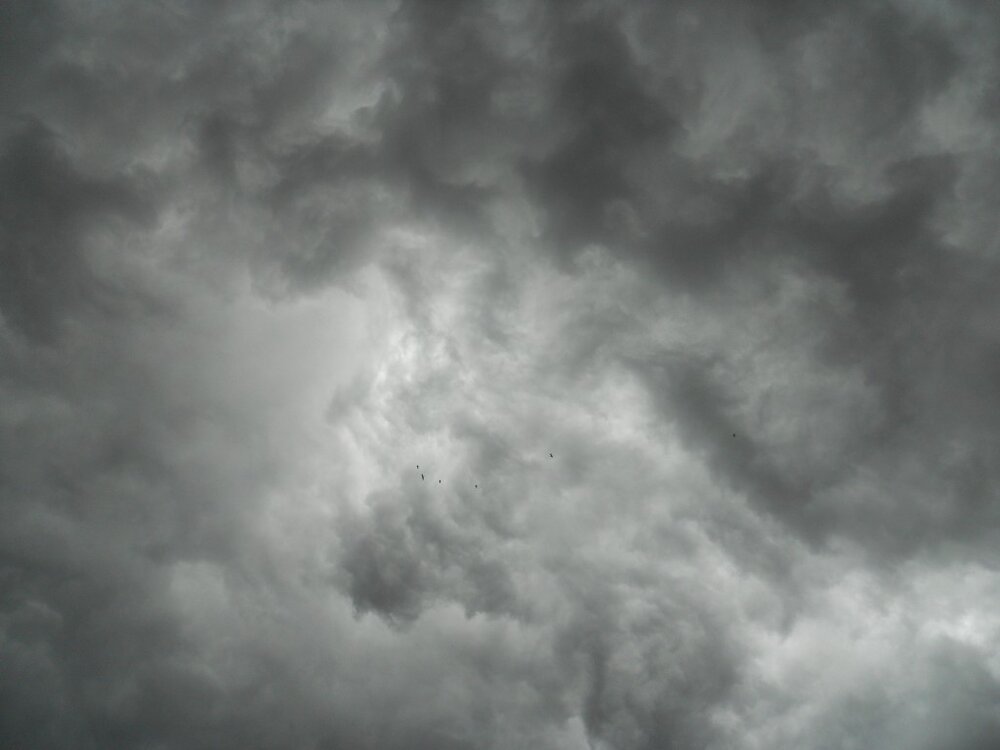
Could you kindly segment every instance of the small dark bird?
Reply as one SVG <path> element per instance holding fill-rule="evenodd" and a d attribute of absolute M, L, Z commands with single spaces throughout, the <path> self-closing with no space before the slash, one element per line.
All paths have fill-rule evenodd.
<path fill-rule="evenodd" d="M 424 474 L 421 474 L 421 479 L 424 480 Z"/>
<path fill-rule="evenodd" d="M 441 481 L 439 478 L 439 483 L 441 483 Z"/>
<path fill-rule="evenodd" d="M 736 437 L 736 433 L 733 433 L 732 436 L 733 437 L 735 438 Z"/>
<path fill-rule="evenodd" d="M 478 484 L 476 484 L 475 487 L 478 488 Z"/>
<path fill-rule="evenodd" d="M 554 457 L 552 453 L 549 454 L 551 459 L 552 458 Z"/>
<path fill-rule="evenodd" d="M 415 467 L 419 469 L 420 468 L 419 465 L 415 465 L 417 466 Z"/>

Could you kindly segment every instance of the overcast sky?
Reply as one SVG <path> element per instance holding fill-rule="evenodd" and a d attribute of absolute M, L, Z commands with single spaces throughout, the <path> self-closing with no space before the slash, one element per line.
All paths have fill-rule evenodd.
<path fill-rule="evenodd" d="M 994 3 L 952 0 L 628 2 L 424 2 L 7 0 L 0 4 L 0 746 L 38 750 L 367 750 L 997 750 L 1000 740 L 1000 16 Z"/>

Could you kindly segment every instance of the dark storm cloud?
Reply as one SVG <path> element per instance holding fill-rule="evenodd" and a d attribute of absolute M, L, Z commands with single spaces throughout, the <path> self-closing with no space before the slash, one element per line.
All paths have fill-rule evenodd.
<path fill-rule="evenodd" d="M 923 102 L 937 94 L 957 67 L 957 54 L 943 34 L 914 25 L 905 15 L 887 8 L 876 14 L 860 13 L 862 29 L 837 30 L 838 19 L 812 18 L 808 30 L 816 34 L 830 24 L 835 30 L 829 63 L 836 72 L 830 81 L 797 80 L 794 46 L 806 30 L 795 26 L 796 36 L 786 37 L 787 25 L 767 23 L 750 9 L 734 15 L 756 17 L 763 38 L 752 41 L 774 51 L 777 81 L 769 82 L 785 88 L 782 110 L 763 113 L 767 127 L 789 136 L 788 149 L 767 155 L 751 172 L 734 177 L 713 175 L 710 167 L 684 156 L 673 141 L 683 129 L 690 128 L 700 101 L 712 95 L 699 72 L 682 67 L 683 55 L 666 59 L 653 87 L 621 25 L 610 13 L 559 24 L 554 56 L 562 73 L 555 82 L 556 111 L 574 124 L 566 138 L 540 161 L 527 164 L 528 185 L 535 187 L 546 215 L 551 242 L 559 253 L 574 253 L 596 241 L 647 264 L 675 289 L 688 290 L 719 282 L 722 272 L 748 253 L 757 256 L 778 252 L 810 256 L 856 285 L 881 286 L 879 273 L 891 272 L 909 237 L 893 237 L 893 233 L 920 232 L 922 213 L 931 208 L 935 198 L 948 195 L 947 158 L 918 186 L 901 185 L 898 192 L 872 205 L 860 205 L 853 216 L 822 205 L 824 184 L 809 184 L 818 165 L 795 147 L 796 128 L 808 134 L 824 111 L 798 92 L 807 87 L 816 97 L 848 95 L 873 107 L 856 124 L 844 122 L 844 112 L 830 112 L 838 125 L 871 129 L 863 135 L 874 138 L 905 126 Z M 682 49 L 693 42 L 675 37 L 680 11 L 672 8 L 640 31 L 643 47 L 660 50 L 673 43 Z M 721 40 L 735 31 L 723 16 L 708 10 L 694 34 L 713 53 L 722 55 Z M 725 143 L 721 148 L 738 156 L 744 145 Z M 638 23 L 648 21 L 653 12 L 642 9 Z"/>
<path fill-rule="evenodd" d="M 114 220 L 149 226 L 154 211 L 133 182 L 121 176 L 109 179 L 89 176 L 76 169 L 59 143 L 56 135 L 38 121 L 27 121 L 0 144 L 0 260 L 5 270 L 0 285 L 0 310 L 11 325 L 38 340 L 52 340 L 65 312 L 81 304 L 114 304 L 117 289 L 95 276 L 87 262 L 84 240 L 89 230 L 98 225 L 113 225 Z"/>
<path fill-rule="evenodd" d="M 850 212 L 832 210 L 827 199 L 817 198 L 798 208 L 787 222 L 774 222 L 786 242 L 798 249 L 797 261 L 812 264 L 815 272 L 843 286 L 851 312 L 826 320 L 813 329 L 814 342 L 796 341 L 791 346 L 811 348 L 824 367 L 847 373 L 858 367 L 878 394 L 879 425 L 866 433 L 855 434 L 856 446 L 825 473 L 793 479 L 772 465 L 772 458 L 758 443 L 754 428 L 733 417 L 735 400 L 741 400 L 739 375 L 724 351 L 707 358 L 690 352 L 675 353 L 664 368 L 647 361 L 637 365 L 669 413 L 677 416 L 695 441 L 705 445 L 720 469 L 761 504 L 816 541 L 838 531 L 892 555 L 953 538 L 979 540 L 984 527 L 973 518 L 992 517 L 997 501 L 987 455 L 995 449 L 995 425 L 987 426 L 964 407 L 972 399 L 988 412 L 995 397 L 982 376 L 993 371 L 998 343 L 994 336 L 962 322 L 983 315 L 993 318 L 998 312 L 985 290 L 998 282 L 996 265 L 960 255 L 946 245 L 933 226 L 933 218 L 953 185 L 951 164 L 937 161 L 892 166 L 890 196 Z M 815 498 L 837 484 L 849 484 L 860 470 L 894 473 L 892 455 L 920 455 L 938 463 L 937 476 L 949 501 L 939 501 L 935 507 L 914 507 L 903 497 L 844 510 Z M 961 467 L 948 465 L 949 445 L 964 444 Z M 937 353 L 946 349 L 956 355 L 945 376 Z M 964 415 L 956 420 L 944 416 L 955 409 Z M 781 418 L 779 414 L 765 413 L 764 420 Z"/>
<path fill-rule="evenodd" d="M 655 270 L 670 291 L 725 294 L 733 275 L 778 256 L 845 287 L 853 313 L 836 321 L 836 328 L 815 331 L 831 342 L 823 357 L 830 367 L 860 366 L 881 392 L 884 424 L 867 439 L 882 446 L 897 440 L 933 460 L 949 441 L 962 440 L 975 455 L 959 485 L 984 470 L 994 441 L 977 435 L 942 435 L 925 416 L 935 406 L 916 393 L 926 387 L 922 353 L 964 341 L 963 351 L 990 359 L 998 341 L 966 331 L 949 313 L 957 296 L 983 300 L 980 290 L 995 282 L 997 267 L 965 257 L 945 240 L 936 221 L 954 192 L 956 177 L 973 161 L 963 154 L 918 155 L 915 142 L 899 144 L 902 152 L 877 171 L 881 195 L 857 200 L 833 195 L 836 166 L 825 167 L 795 143 L 827 127 L 819 118 L 828 116 L 849 134 L 847 143 L 896 138 L 918 126 L 923 106 L 941 93 L 961 67 L 960 43 L 929 21 L 888 6 L 875 10 L 841 10 L 819 15 L 807 12 L 808 23 L 755 24 L 762 37 L 754 41 L 776 57 L 783 109 L 766 112 L 766 126 L 786 135 L 788 148 L 764 155 L 753 171 L 734 178 L 714 177 L 705 166 L 673 152 L 678 131 L 690 128 L 697 100 L 710 96 L 696 69 L 672 68 L 674 90 L 694 95 L 642 91 L 643 75 L 621 29 L 605 15 L 593 19 L 602 43 L 587 45 L 587 24 L 566 23 L 559 59 L 568 71 L 555 85 L 561 107 L 578 127 L 560 146 L 525 172 L 545 211 L 550 241 L 558 254 L 573 253 L 595 242 Z M 784 479 L 744 428 L 732 439 L 726 404 L 734 395 L 719 387 L 712 372 L 732 367 L 720 351 L 715 366 L 702 368 L 682 352 L 681 363 L 652 386 L 732 478 L 764 506 L 815 538 L 834 528 L 860 538 L 866 536 L 865 510 L 852 509 L 848 517 L 833 507 L 814 508 L 816 478 Z M 995 492 L 954 487 L 946 492 L 966 499 L 932 529 L 921 530 L 923 511 L 892 503 L 876 525 L 899 524 L 899 534 L 884 530 L 865 543 L 896 550 L 964 533 L 970 509 L 996 505 Z M 971 391 L 990 401 L 990 390 L 967 370 L 938 385 L 935 400 L 966 399 Z M 795 48 L 808 48 L 820 39 L 826 78 L 816 81 L 794 69 Z M 723 54 L 711 31 L 735 33 L 724 18 L 707 9 L 695 34 L 715 53 Z M 675 196 L 680 206 L 708 206 L 707 217 L 664 204 L 661 195 Z M 641 46 L 654 47 L 651 37 L 673 24 L 644 26 Z M 720 143 L 730 155 L 756 143 Z M 830 110 L 821 102 L 826 96 L 845 104 L 843 111 Z M 980 313 L 990 316 L 996 310 L 986 302 Z M 838 467 L 845 474 L 858 470 L 856 464 Z M 736 13 L 761 20 L 757 10 Z M 655 153 L 653 167 L 641 162 Z"/>
<path fill-rule="evenodd" d="M 675 30 L 696 11 L 681 5 L 663 9 L 636 8 L 638 47 L 655 53 L 662 68 L 651 74 L 651 62 L 642 63 L 619 13 L 575 13 L 554 28 L 554 110 L 573 125 L 555 149 L 526 165 L 527 181 L 544 208 L 550 240 L 558 253 L 575 253 L 594 241 L 649 265 L 674 289 L 688 290 L 719 282 L 723 272 L 746 254 L 789 253 L 806 257 L 852 283 L 860 294 L 876 295 L 910 243 L 921 235 L 924 216 L 938 199 L 947 197 L 952 174 L 947 155 L 932 161 L 915 177 L 907 159 L 885 171 L 900 186 L 886 197 L 849 211 L 823 203 L 827 186 L 815 179 L 818 163 L 796 145 L 796 138 L 826 125 L 820 117 L 865 137 L 880 138 L 911 125 L 921 105 L 940 92 L 960 65 L 955 42 L 936 29 L 888 6 L 875 10 L 788 8 L 775 19 L 759 7 L 733 9 L 734 21 L 716 6 L 703 10 L 689 40 Z M 780 109 L 762 112 L 763 126 L 787 137 L 786 145 L 738 176 L 713 175 L 712 165 L 721 155 L 705 160 L 686 157 L 675 142 L 681 132 L 693 128 L 700 103 L 713 95 L 702 68 L 685 66 L 687 49 L 699 44 L 724 59 L 727 34 L 771 53 Z M 831 73 L 817 82 L 795 68 L 798 51 L 829 32 L 832 48 L 819 50 Z M 749 141 L 720 144 L 723 153 L 737 157 L 758 145 Z M 825 96 L 848 105 L 843 112 L 819 105 Z M 733 26 L 748 20 L 759 39 Z M 735 120 L 746 116 L 736 108 L 728 113 Z"/>
<path fill-rule="evenodd" d="M 995 14 L 974 3 L 681 3 L 248 2 L 6 3 L 0 27 L 0 745 L 40 747 L 593 748 L 786 747 L 989 748 L 996 739 L 1000 629 L 995 610 L 1000 433 L 995 97 L 998 68 Z"/>

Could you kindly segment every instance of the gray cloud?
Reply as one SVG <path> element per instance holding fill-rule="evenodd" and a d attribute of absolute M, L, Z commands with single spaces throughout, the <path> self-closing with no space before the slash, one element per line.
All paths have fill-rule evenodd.
<path fill-rule="evenodd" d="M 760 748 L 791 747 L 988 748 L 998 735 L 998 406 L 996 18 L 979 3 L 884 0 L 873 3 L 386 3 L 7 3 L 0 35 L 0 745 L 46 748 Z"/>
<path fill-rule="evenodd" d="M 3 206 L 2 262 L 5 270 L 0 295 L 0 308 L 8 320 L 29 336 L 44 340 L 52 338 L 65 311 L 82 304 L 113 305 L 127 293 L 114 287 L 94 274 L 88 263 L 83 239 L 95 224 L 113 227 L 115 221 L 149 225 L 153 212 L 139 190 L 125 179 L 91 177 L 77 170 L 60 147 L 56 135 L 39 122 L 28 121 L 5 141 L 0 158 L 0 194 Z"/>

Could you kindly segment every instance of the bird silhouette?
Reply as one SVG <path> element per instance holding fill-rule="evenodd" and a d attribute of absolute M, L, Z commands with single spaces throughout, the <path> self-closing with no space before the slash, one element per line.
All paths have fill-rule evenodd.
<path fill-rule="evenodd" d="M 439 479 L 439 484 L 440 484 L 442 480 Z"/>
<path fill-rule="evenodd" d="M 421 479 L 424 480 L 424 474 L 421 474 Z"/>
<path fill-rule="evenodd" d="M 554 458 L 553 454 L 552 453 L 548 454 L 550 455 L 550 458 Z"/>
<path fill-rule="evenodd" d="M 477 485 L 476 483 L 475 488 L 478 488 L 478 484 Z"/>

